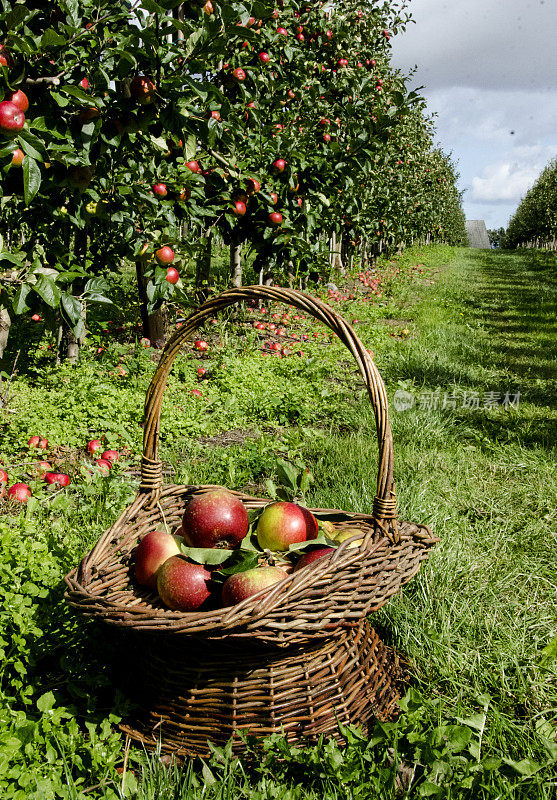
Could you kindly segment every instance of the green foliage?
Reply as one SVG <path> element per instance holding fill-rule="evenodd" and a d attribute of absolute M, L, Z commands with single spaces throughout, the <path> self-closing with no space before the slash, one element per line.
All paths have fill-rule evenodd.
<path fill-rule="evenodd" d="M 538 240 L 542 243 L 555 239 L 557 235 L 557 160 L 553 160 L 542 172 L 533 186 L 526 194 L 509 223 L 503 242 L 504 247 L 512 248 Z"/>

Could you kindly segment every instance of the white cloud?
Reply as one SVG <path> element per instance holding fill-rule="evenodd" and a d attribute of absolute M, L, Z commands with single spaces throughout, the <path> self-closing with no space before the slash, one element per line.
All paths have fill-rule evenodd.
<path fill-rule="evenodd" d="M 538 172 L 526 167 L 521 167 L 507 162 L 485 167 L 481 177 L 473 177 L 471 202 L 498 203 L 508 203 L 512 201 L 518 201 L 535 182 Z"/>

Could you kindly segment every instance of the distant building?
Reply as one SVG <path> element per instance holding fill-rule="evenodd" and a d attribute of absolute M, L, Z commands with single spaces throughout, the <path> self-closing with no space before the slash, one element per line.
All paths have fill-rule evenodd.
<path fill-rule="evenodd" d="M 491 249 L 491 246 L 486 226 L 484 220 L 466 220 L 466 229 L 470 247 L 480 249 Z"/>

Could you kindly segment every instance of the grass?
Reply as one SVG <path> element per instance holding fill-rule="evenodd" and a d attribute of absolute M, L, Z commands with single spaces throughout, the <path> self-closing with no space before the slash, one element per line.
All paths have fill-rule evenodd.
<path fill-rule="evenodd" d="M 82 477 L 54 499 L 40 496 L 23 514 L 0 526 L 4 533 L 0 572 L 4 608 L 17 605 L 20 621 L 3 618 L 4 627 L 17 624 L 17 645 L 7 652 L 1 686 L 7 711 L 0 713 L 0 787 L 7 798 L 63 797 L 212 798 L 370 798 L 374 797 L 517 798 L 547 800 L 554 795 L 557 770 L 557 700 L 555 688 L 557 482 L 555 466 L 556 384 L 554 350 L 557 303 L 555 262 L 540 254 L 426 248 L 382 265 L 384 296 L 364 305 L 361 298 L 339 304 L 348 320 L 353 318 L 387 383 L 395 445 L 395 470 L 401 518 L 428 524 L 442 538 L 429 563 L 402 593 L 373 618 L 385 637 L 409 659 L 414 680 L 397 723 L 377 726 L 370 740 L 353 735 L 346 748 L 325 742 L 313 748 L 291 748 L 278 736 L 240 761 L 219 749 L 206 764 L 169 765 L 132 748 L 125 777 L 114 770 L 122 764 L 122 743 L 109 722 L 126 711 L 122 698 L 115 696 L 103 665 L 101 634 L 67 614 L 58 582 L 134 494 L 143 394 L 152 370 L 151 355 L 132 344 L 110 345 L 99 357 L 92 348 L 77 369 L 53 368 L 47 350 L 29 354 L 26 370 L 16 381 L 10 423 L 5 425 L 2 453 L 11 474 L 24 479 L 28 467 L 17 454 L 31 433 L 46 433 L 57 446 L 55 457 Z M 312 339 L 315 328 L 301 321 L 299 330 L 310 335 L 302 358 L 274 359 L 260 355 L 249 325 L 233 340 L 225 326 L 212 330 L 211 379 L 201 384 L 203 399 L 187 398 L 186 393 L 198 385 L 190 356 L 179 358 L 168 389 L 163 418 L 163 456 L 176 481 L 214 482 L 264 493 L 282 485 L 278 457 L 311 470 L 314 480 L 305 499 L 308 505 L 370 511 L 375 491 L 376 449 L 373 415 L 345 353 L 337 344 Z M 76 450 L 102 430 L 108 442 L 130 451 L 120 473 L 105 481 L 87 476 Z M 122 357 L 129 374 L 120 380 L 109 376 Z M 25 602 L 31 583 L 39 593 L 34 603 Z M 402 393 L 412 408 L 396 411 Z M 24 740 L 23 755 L 12 744 Z"/>

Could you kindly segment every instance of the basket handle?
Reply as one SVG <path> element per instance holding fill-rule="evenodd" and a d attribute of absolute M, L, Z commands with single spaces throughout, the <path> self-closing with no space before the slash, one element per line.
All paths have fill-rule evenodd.
<path fill-rule="evenodd" d="M 252 300 L 266 300 L 289 304 L 321 321 L 333 331 L 354 356 L 366 385 L 375 415 L 379 453 L 379 463 L 376 494 L 373 505 L 373 515 L 375 527 L 392 542 L 399 542 L 399 535 L 396 520 L 396 502 L 393 481 L 393 442 L 388 413 L 387 395 L 383 381 L 372 359 L 352 327 L 329 306 L 320 300 L 300 291 L 280 287 L 264 286 L 249 286 L 229 290 L 207 301 L 191 314 L 180 329 L 176 331 L 166 343 L 155 374 L 147 391 L 145 406 L 143 452 L 141 467 L 141 480 L 139 491 L 151 494 L 150 505 L 156 503 L 163 489 L 162 465 L 158 456 L 161 405 L 168 377 L 175 359 L 181 347 L 205 321 L 224 309 L 240 302 Z"/>

